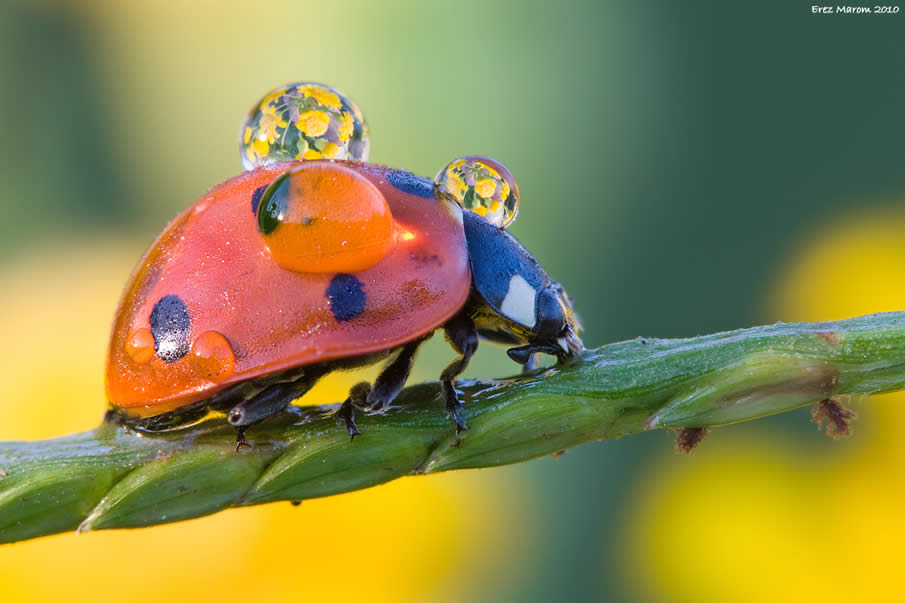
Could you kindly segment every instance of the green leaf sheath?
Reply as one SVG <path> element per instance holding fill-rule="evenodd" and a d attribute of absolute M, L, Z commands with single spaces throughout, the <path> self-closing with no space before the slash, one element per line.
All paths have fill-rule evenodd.
<path fill-rule="evenodd" d="M 11 542 L 64 531 L 139 527 L 203 516 L 229 507 L 319 497 L 369 487 L 406 475 L 517 463 L 587 442 L 659 428 L 707 427 L 752 419 L 845 395 L 864 395 L 905 389 L 905 313 L 896 312 L 818 324 L 780 324 L 680 340 L 637 339 L 591 350 L 571 363 L 507 380 L 461 382 L 463 416 L 471 429 L 458 438 L 443 409 L 438 383 L 419 385 L 405 389 L 392 409 L 383 413 L 357 416 L 362 435 L 351 442 L 341 421 L 333 415 L 336 405 L 297 408 L 249 430 L 250 447 L 235 451 L 233 430 L 221 419 L 211 419 L 181 430 L 149 437 L 106 423 L 95 430 L 46 441 L 0 443 L 0 542 Z"/>

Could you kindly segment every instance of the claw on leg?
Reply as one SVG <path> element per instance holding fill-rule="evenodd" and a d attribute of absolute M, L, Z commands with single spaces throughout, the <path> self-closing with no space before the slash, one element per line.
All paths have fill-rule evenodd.
<path fill-rule="evenodd" d="M 819 429 L 823 429 L 823 421 L 827 420 L 826 434 L 833 439 L 838 439 L 851 435 L 851 429 L 850 423 L 857 417 L 856 413 L 847 408 L 838 401 L 828 398 L 817 403 L 812 410 L 812 421 L 816 423 Z"/>
<path fill-rule="evenodd" d="M 366 382 L 362 382 L 352 387 L 350 391 L 349 396 L 340 406 L 336 414 L 344 420 L 345 426 L 351 440 L 361 434 L 355 422 L 354 408 L 363 406 L 367 397 L 371 390 L 370 384 Z"/>
<path fill-rule="evenodd" d="M 243 447 L 252 447 L 248 443 L 245 434 L 248 426 L 240 426 L 236 428 L 236 453 Z"/>
<path fill-rule="evenodd" d="M 338 416 L 344 420 L 345 426 L 347 431 L 350 436 L 350 442 L 357 436 L 361 434 L 360 433 L 355 422 L 354 413 L 354 409 L 352 404 L 348 399 L 341 404 L 339 409 L 337 412 Z"/>
<path fill-rule="evenodd" d="M 447 413 L 454 422 L 457 434 L 469 429 L 459 413 L 459 409 L 462 405 L 458 400 L 457 392 L 452 384 L 447 382 L 442 382 L 444 396 Z"/>

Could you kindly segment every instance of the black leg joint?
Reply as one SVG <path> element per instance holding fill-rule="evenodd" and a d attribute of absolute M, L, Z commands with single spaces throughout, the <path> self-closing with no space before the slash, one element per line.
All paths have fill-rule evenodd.
<path fill-rule="evenodd" d="M 414 360 L 415 354 L 425 339 L 421 338 L 403 346 L 394 360 L 387 365 L 375 381 L 373 388 L 367 395 L 367 399 L 362 401 L 369 410 L 380 410 L 388 407 L 398 395 L 408 380 Z"/>
<path fill-rule="evenodd" d="M 467 430 L 467 426 L 459 413 L 460 403 L 454 385 L 455 379 L 463 373 L 478 347 L 478 335 L 476 327 L 470 317 L 465 312 L 460 312 L 444 325 L 445 335 L 452 347 L 463 356 L 448 365 L 441 375 L 441 384 L 445 400 L 446 410 L 455 424 L 457 433 Z"/>

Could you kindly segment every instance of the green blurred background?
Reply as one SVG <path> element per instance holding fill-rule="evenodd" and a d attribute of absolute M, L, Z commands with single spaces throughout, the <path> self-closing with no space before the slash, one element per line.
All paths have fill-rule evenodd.
<path fill-rule="evenodd" d="M 5 2 L 0 10 L 0 128 L 8 142 L 0 171 L 0 308 L 2 312 L 0 381 L 33 374 L 37 389 L 7 390 L 2 403 L 14 417 L 3 439 L 41 437 L 88 428 L 103 410 L 101 372 L 108 318 L 100 318 L 90 346 L 59 316 L 112 316 L 118 289 L 139 255 L 170 218 L 213 185 L 241 171 L 236 143 L 240 120 L 254 101 L 279 84 L 303 80 L 324 82 L 346 93 L 364 110 L 372 135 L 371 160 L 430 176 L 460 154 L 485 154 L 505 162 L 519 182 L 523 204 L 512 231 L 576 299 L 588 347 L 637 336 L 681 337 L 781 320 L 814 320 L 905 307 L 899 272 L 876 274 L 852 305 L 820 305 L 849 294 L 849 279 L 871 274 L 873 259 L 890 256 L 882 247 L 845 273 L 828 254 L 808 265 L 809 254 L 846 245 L 847 225 L 878 214 L 877 228 L 899 223 L 905 202 L 905 15 L 814 15 L 805 2 L 403 2 L 84 2 Z M 856 439 L 836 445 L 817 434 L 804 411 L 715 432 L 691 458 L 675 456 L 668 436 L 661 432 L 585 446 L 563 456 L 492 471 L 459 485 L 505 521 L 495 527 L 468 505 L 434 510 L 424 522 L 453 511 L 459 522 L 419 550 L 426 559 L 450 546 L 443 537 L 459 538 L 455 557 L 410 590 L 396 587 L 420 566 L 383 564 L 385 599 L 503 601 L 596 600 L 739 600 L 771 596 L 769 572 L 750 578 L 765 563 L 791 567 L 832 580 L 819 544 L 789 544 L 800 535 L 774 516 L 776 504 L 818 508 L 829 494 L 823 485 L 794 490 L 814 468 L 854 462 L 877 420 L 865 404 Z M 1 583 L 34 595 L 41 586 L 27 547 L 70 547 L 46 554 L 81 556 L 87 541 L 103 537 L 66 535 L 2 549 Z M 737 544 L 715 558 L 703 521 L 661 511 L 658 495 L 707 518 L 732 516 L 740 507 L 718 504 L 727 476 L 750 510 L 719 534 Z M 501 349 L 483 346 L 468 376 L 505 376 L 516 371 Z M 442 342 L 434 341 L 418 363 L 418 378 L 434 378 L 452 355 Z M 76 357 L 98 375 L 87 386 L 63 378 L 58 366 Z M 280 545 L 298 555 L 323 549 L 328 531 Z M 361 559 L 351 541 L 341 575 L 354 582 L 357 564 L 382 565 L 381 558 Z M 190 593 L 192 569 L 162 563 L 154 572 L 179 577 L 182 594 Z M 305 583 L 267 590 L 266 600 L 305 599 Z M 84 419 L 52 422 L 76 395 L 85 401 Z M 692 506 L 683 489 L 704 482 L 714 495 Z M 488 531 L 495 544 L 482 551 L 462 525 Z M 802 471 L 779 484 L 771 471 L 789 462 Z M 792 594 L 799 575 L 777 577 L 776 593 Z M 142 555 L 148 530 L 128 541 L 128 555 Z M 382 513 L 373 507 L 354 519 L 364 525 Z M 307 503 L 282 521 L 281 530 L 306 511 Z M 858 515 L 879 513 L 868 499 Z M 43 342 L 21 350 L 36 331 Z M 900 522 L 885 531 L 905 537 Z M 780 459 L 765 470 L 763 456 Z"/>

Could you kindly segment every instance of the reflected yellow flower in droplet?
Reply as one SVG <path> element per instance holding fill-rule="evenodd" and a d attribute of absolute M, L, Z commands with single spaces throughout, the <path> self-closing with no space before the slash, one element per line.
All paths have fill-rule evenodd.
<path fill-rule="evenodd" d="M 511 188 L 507 180 L 503 178 L 501 186 L 501 199 L 506 200 L 509 196 Z"/>
<path fill-rule="evenodd" d="M 475 192 L 480 196 L 486 199 L 490 199 L 496 191 L 497 187 L 497 182 L 489 178 L 485 178 L 477 181 L 475 188 Z"/>
<path fill-rule="evenodd" d="M 311 138 L 316 138 L 321 136 L 326 133 L 330 123 L 330 116 L 323 112 L 315 110 L 311 110 L 300 114 L 297 123 L 298 128 L 306 135 Z"/>
<path fill-rule="evenodd" d="M 269 143 L 273 143 L 281 133 L 281 129 L 286 127 L 289 123 L 273 112 L 263 112 L 261 116 L 258 128 L 258 140 L 265 140 Z"/>
<path fill-rule="evenodd" d="M 262 111 L 274 112 L 277 106 L 283 107 L 285 103 L 276 103 L 285 92 L 282 88 L 277 88 L 269 93 L 262 99 L 259 102 L 258 107 L 260 107 Z"/>
<path fill-rule="evenodd" d="M 322 156 L 325 158 L 333 159 L 338 157 L 342 149 L 336 144 L 331 142 L 326 144 L 321 152 Z"/>
<path fill-rule="evenodd" d="M 270 149 L 270 144 L 266 140 L 256 139 L 253 144 L 251 148 L 251 152 L 255 155 L 260 158 L 266 157 Z"/>
<path fill-rule="evenodd" d="M 821 453 L 806 450 L 792 435 L 778 436 L 755 423 L 715 431 L 690 458 L 668 456 L 644 478 L 625 534 L 631 552 L 628 563 L 641 596 L 667 601 L 723 601 L 736 603 L 772 601 L 902 601 L 900 578 L 902 544 L 905 538 L 905 442 L 900 430 L 905 421 L 905 395 L 899 393 L 874 397 L 855 407 L 861 417 L 854 425 L 854 436 Z M 905 310 L 905 205 L 905 201 L 890 209 L 865 209 L 843 215 L 805 239 L 792 255 L 769 297 L 770 319 L 790 321 L 831 320 L 882 311 Z"/>
<path fill-rule="evenodd" d="M 463 199 L 468 188 L 461 176 L 456 170 L 450 169 L 446 171 L 444 184 L 446 189 L 455 199 L 459 200 Z"/>
<path fill-rule="evenodd" d="M 59 535 L 0 547 L 0 601 L 69 602 L 117 600 L 154 603 L 162 601 L 456 601 L 466 589 L 492 581 L 492 571 L 510 572 L 518 557 L 511 551 L 518 505 L 494 472 L 467 471 L 400 480 L 363 491 L 304 502 L 299 508 L 283 503 L 226 511 L 210 517 L 147 529 Z M 104 409 L 103 368 L 110 323 L 121 288 L 140 249 L 135 244 L 92 240 L 91 245 L 74 243 L 51 249 L 16 267 L 0 267 L 0 289 L 17 293 L 0 297 L 0 402 L 3 406 L 0 440 L 45 439 L 91 428 L 100 421 Z M 336 374 L 325 380 L 313 394 L 318 402 L 343 400 L 355 375 Z"/>
<path fill-rule="evenodd" d="M 338 95 L 324 87 L 312 84 L 297 86 L 301 94 L 309 96 L 313 98 L 321 105 L 337 110 L 341 109 L 341 102 Z"/>
<path fill-rule="evenodd" d="M 354 115 L 350 112 L 346 111 L 342 113 L 340 119 L 341 123 L 339 131 L 339 136 L 340 142 L 345 142 L 349 140 L 354 132 Z"/>

